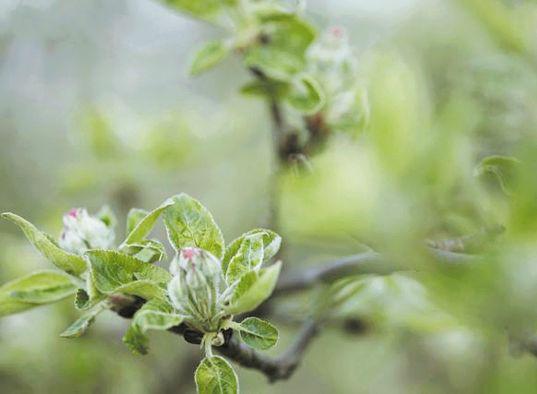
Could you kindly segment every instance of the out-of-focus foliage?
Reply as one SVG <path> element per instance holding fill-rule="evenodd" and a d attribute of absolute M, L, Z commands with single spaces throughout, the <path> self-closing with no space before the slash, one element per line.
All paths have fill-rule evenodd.
<path fill-rule="evenodd" d="M 537 175 L 537 7 L 534 1 L 459 0 L 375 2 L 311 0 L 302 16 L 322 32 L 338 22 L 347 27 L 348 43 L 356 60 L 353 93 L 334 100 L 340 85 L 331 92 L 318 69 L 306 70 L 325 93 L 317 104 L 342 102 L 333 112 L 354 106 L 351 131 L 345 121 L 336 125 L 347 132 L 334 136 L 308 163 L 309 173 L 291 168 L 281 176 L 281 230 L 286 241 L 285 265 L 298 268 L 362 250 L 364 244 L 384 253 L 409 272 L 385 277 L 363 277 L 318 292 L 342 291 L 327 334 L 314 343 L 293 379 L 272 387 L 261 383 L 258 373 L 240 369 L 242 391 L 263 393 L 434 392 L 535 392 L 537 361 L 522 351 L 517 340 L 534 334 L 537 318 L 534 303 L 537 293 Z M 265 226 L 270 163 L 269 121 L 261 104 L 233 92 L 266 93 L 267 85 L 253 84 L 232 52 L 224 59 L 221 45 L 206 49 L 198 71 L 222 60 L 213 70 L 191 81 L 186 78 L 194 47 L 208 40 L 227 40 L 219 29 L 196 24 L 150 1 L 87 1 L 75 3 L 56 0 L 36 3 L 8 1 L 1 6 L 0 25 L 0 131 L 0 210 L 21 212 L 55 236 L 59 234 L 61 212 L 71 206 L 86 206 L 93 212 L 106 200 L 123 218 L 131 206 L 150 208 L 181 190 L 200 197 L 222 221 L 223 232 L 239 235 L 242 228 Z M 69 301 L 0 320 L 0 392 L 10 392 L 127 392 L 192 392 L 190 356 L 198 351 L 164 332 L 153 335 L 151 355 L 138 359 L 120 344 L 120 338 L 128 323 L 104 312 L 89 336 L 70 342 L 56 335 L 77 318 Z M 485 253 L 482 263 L 466 269 L 438 266 L 424 250 L 424 244 L 476 234 L 501 225 L 506 231 L 490 240 L 478 243 L 473 252 Z M 46 263 L 6 224 L 0 224 L 0 282 L 5 283 L 35 269 L 47 268 Z M 284 70 L 272 70 L 270 87 L 287 97 L 296 83 L 293 72 L 302 65 L 303 58 L 291 59 Z M 168 2 L 212 22 L 221 2 L 200 9 L 195 2 Z M 270 67 L 281 51 L 255 51 L 245 55 L 248 64 Z M 307 112 L 304 98 L 285 108 L 294 126 L 303 127 L 293 111 Z M 305 312 L 315 296 L 284 304 L 295 316 Z M 289 43 L 289 54 L 309 40 L 305 26 L 287 22 L 292 29 L 304 29 L 305 42 Z M 282 330 L 277 352 L 291 341 L 293 330 Z"/>

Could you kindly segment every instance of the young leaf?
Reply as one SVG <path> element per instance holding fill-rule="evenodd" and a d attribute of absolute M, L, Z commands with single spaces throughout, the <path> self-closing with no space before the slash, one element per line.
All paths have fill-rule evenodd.
<path fill-rule="evenodd" d="M 167 4 L 181 12 L 189 14 L 197 18 L 212 21 L 226 3 L 231 3 L 230 0 L 225 1 L 221 0 L 164 0 Z"/>
<path fill-rule="evenodd" d="M 85 332 L 93 322 L 96 316 L 107 307 L 106 302 L 102 301 L 94 306 L 86 312 L 63 332 L 59 336 L 66 338 L 72 338 L 79 337 L 85 333 Z"/>
<path fill-rule="evenodd" d="M 493 177 L 504 194 L 511 195 L 512 179 L 516 169 L 516 166 L 520 164 L 520 161 L 514 157 L 497 155 L 493 155 L 484 158 L 476 168 L 475 171 L 475 175 L 484 179 L 487 180 L 487 177 Z"/>
<path fill-rule="evenodd" d="M 59 268 L 70 274 L 79 275 L 86 270 L 86 263 L 82 257 L 74 254 L 69 253 L 60 248 L 52 239 L 51 237 L 37 229 L 35 226 L 21 217 L 11 213 L 2 213 L 1 216 L 19 226 L 29 240 L 45 257 Z"/>
<path fill-rule="evenodd" d="M 123 292 L 142 296 L 141 291 L 147 296 L 151 294 L 155 295 L 158 294 L 158 285 L 167 283 L 171 278 L 170 274 L 165 270 L 159 267 L 145 263 L 133 257 L 114 251 L 91 250 L 86 253 L 90 265 L 90 269 L 93 285 L 100 293 L 109 294 L 116 292 Z"/>
<path fill-rule="evenodd" d="M 126 226 L 126 233 L 127 235 L 131 233 L 132 231 L 141 220 L 149 214 L 149 211 L 143 209 L 137 208 L 131 208 L 127 215 Z"/>
<path fill-rule="evenodd" d="M 214 67 L 226 57 L 229 53 L 230 48 L 224 41 L 212 41 L 207 43 L 200 49 L 196 53 L 190 66 L 190 75 L 198 75 Z"/>
<path fill-rule="evenodd" d="M 169 199 L 162 204 L 157 208 L 147 214 L 142 218 L 138 219 L 137 223 L 134 227 L 129 233 L 122 245 L 123 248 L 126 245 L 138 243 L 144 240 L 146 236 L 150 233 L 154 226 L 157 220 L 164 210 L 174 203 Z M 132 223 L 140 213 L 132 213 L 133 218 L 130 219 Z"/>
<path fill-rule="evenodd" d="M 178 325 L 183 321 L 183 317 L 173 313 L 173 309 L 166 301 L 154 299 L 141 306 L 143 307 L 133 316 L 133 321 L 122 340 L 129 348 L 133 352 L 139 354 L 146 354 L 148 349 L 148 339 L 145 333 L 149 330 L 165 330 Z"/>
<path fill-rule="evenodd" d="M 289 104 L 297 110 L 305 114 L 311 114 L 317 112 L 323 106 L 325 101 L 324 94 L 320 86 L 316 80 L 309 76 L 303 75 L 292 84 L 292 88 L 287 97 Z"/>
<path fill-rule="evenodd" d="M 96 215 L 98 219 L 102 221 L 107 227 L 115 227 L 117 224 L 117 218 L 114 213 L 108 205 L 104 205 L 99 211 Z"/>
<path fill-rule="evenodd" d="M 134 257 L 144 262 L 149 263 L 154 263 L 162 260 L 166 258 L 166 254 L 164 245 L 158 241 L 154 240 L 146 240 L 148 239 L 136 243 L 125 245 L 121 248 L 121 251 Z"/>
<path fill-rule="evenodd" d="M 238 252 L 230 261 L 226 274 L 226 280 L 229 285 L 233 284 L 237 280 L 243 275 L 248 272 L 259 268 L 263 262 L 263 255 L 264 255 L 262 234 L 257 233 L 244 238 Z"/>
<path fill-rule="evenodd" d="M 42 270 L 28 275 L 9 282 L 0 287 L 0 316 L 3 316 L 20 312 L 44 304 L 56 302 L 69 296 L 75 293 L 77 287 L 69 276 L 61 272 L 48 270 Z"/>
<path fill-rule="evenodd" d="M 263 262 L 269 261 L 278 251 L 281 245 L 281 237 L 273 231 L 265 229 L 254 229 L 242 235 L 230 243 L 226 249 L 222 262 L 222 268 L 224 273 L 226 274 L 227 268 L 231 261 L 238 253 L 243 242 L 247 237 L 259 234 L 262 235 L 263 243 Z"/>
<path fill-rule="evenodd" d="M 288 94 L 290 88 L 290 84 L 286 81 L 282 81 L 270 78 L 266 80 L 254 80 L 247 83 L 241 87 L 240 92 L 245 95 L 258 96 L 264 96 L 274 98 L 280 98 Z"/>
<path fill-rule="evenodd" d="M 195 375 L 196 386 L 198 394 L 238 394 L 239 390 L 238 378 L 230 364 L 223 358 L 219 356 L 214 356 L 212 357 L 204 358 L 196 370 Z"/>
<path fill-rule="evenodd" d="M 185 194 L 181 194 L 170 199 L 175 203 L 164 212 L 164 220 L 167 230 L 169 239 L 171 243 L 177 251 L 185 247 L 197 247 L 208 251 L 218 258 L 221 259 L 224 251 L 224 240 L 221 231 L 215 222 L 211 214 L 200 202 Z"/>
<path fill-rule="evenodd" d="M 252 271 L 242 276 L 235 288 L 231 296 L 230 302 L 224 309 L 230 314 L 235 314 L 247 312 L 256 308 L 271 295 L 277 282 L 281 267 L 281 262 L 278 262 L 267 268 L 262 269 L 258 272 Z"/>
<path fill-rule="evenodd" d="M 248 67 L 256 67 L 261 69 L 269 76 L 278 79 L 285 79 L 303 70 L 305 63 L 305 54 L 308 47 L 313 41 L 315 37 L 315 31 L 313 27 L 295 15 L 289 14 L 279 14 L 263 18 L 263 24 L 269 39 L 268 43 L 261 43 L 248 49 L 243 60 Z"/>
<path fill-rule="evenodd" d="M 115 289 L 113 293 L 119 293 L 123 294 L 134 295 L 142 298 L 147 300 L 156 299 L 165 299 L 166 295 L 166 291 L 157 283 L 155 281 L 147 280 L 136 280 L 129 283 L 120 286 Z"/>
<path fill-rule="evenodd" d="M 362 293 L 366 287 L 366 282 L 363 277 L 364 276 L 358 276 L 350 276 L 339 280 L 331 284 L 325 289 L 321 291 L 314 303 L 315 307 L 314 313 L 317 315 L 326 317 L 327 314 L 330 314 L 337 310 L 342 305 L 357 295 Z"/>
<path fill-rule="evenodd" d="M 279 335 L 278 330 L 271 323 L 255 317 L 249 317 L 242 321 L 239 327 L 241 339 L 250 347 L 262 350 L 268 349 L 276 345 Z"/>
<path fill-rule="evenodd" d="M 74 301 L 75 307 L 76 309 L 81 310 L 87 309 L 90 305 L 90 297 L 88 293 L 83 289 L 78 289 L 75 295 L 75 299 Z"/>

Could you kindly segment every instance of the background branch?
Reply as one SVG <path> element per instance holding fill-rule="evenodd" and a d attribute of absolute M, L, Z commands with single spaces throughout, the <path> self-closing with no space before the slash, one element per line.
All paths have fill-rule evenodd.
<path fill-rule="evenodd" d="M 305 290 L 312 287 L 317 284 L 325 282 L 331 282 L 348 275 L 371 274 L 383 275 L 390 274 L 401 269 L 387 260 L 378 253 L 373 251 L 367 251 L 367 252 L 351 255 L 327 262 L 315 267 L 290 272 L 280 278 L 273 294 L 280 295 Z M 427 249 L 437 261 L 448 264 L 464 264 L 476 262 L 480 260 L 479 256 L 460 253 L 456 253 L 432 248 Z"/>
<path fill-rule="evenodd" d="M 305 351 L 319 331 L 319 322 L 308 318 L 302 325 L 296 339 L 284 353 L 277 357 L 270 357 L 258 352 L 241 342 L 238 337 L 233 335 L 231 330 L 225 331 L 225 346 L 215 348 L 218 352 L 244 367 L 256 369 L 265 374 L 271 382 L 289 378 L 293 373 L 299 364 Z M 362 253 L 340 258 L 321 265 L 292 273 L 288 273 L 280 278 L 272 297 L 308 289 L 320 283 L 333 281 L 350 274 L 375 274 L 382 275 L 389 274 L 397 270 L 396 266 L 388 262 L 379 253 L 372 251 Z M 432 248 L 427 248 L 436 260 L 444 263 L 453 264 L 465 263 L 478 261 L 479 257 L 460 253 L 456 253 Z M 130 319 L 138 309 L 143 305 L 144 301 L 138 297 L 131 297 L 129 303 L 125 303 L 125 299 L 121 298 L 112 310 L 121 316 Z M 203 335 L 190 329 L 186 325 L 182 324 L 168 329 L 175 334 L 182 335 L 187 342 L 199 344 Z M 362 332 L 365 328 L 360 325 L 359 329 L 351 331 Z"/>

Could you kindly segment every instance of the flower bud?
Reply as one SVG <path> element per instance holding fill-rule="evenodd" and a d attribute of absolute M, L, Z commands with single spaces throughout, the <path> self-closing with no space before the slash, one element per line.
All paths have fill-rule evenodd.
<path fill-rule="evenodd" d="M 175 275 L 168 287 L 168 293 L 173 304 L 180 313 L 191 317 L 202 330 L 209 331 L 217 330 L 218 323 L 216 316 L 219 310 L 218 298 L 224 286 L 224 281 L 220 261 L 208 252 L 198 248 L 183 248 L 172 262 L 169 270 Z"/>
<path fill-rule="evenodd" d="M 107 224 L 98 218 L 88 214 L 87 210 L 83 208 L 76 208 L 71 210 L 63 216 L 64 227 L 59 240 L 59 246 L 65 250 L 77 254 L 82 254 L 89 249 L 106 249 L 112 247 L 114 242 L 115 236 L 112 226 L 107 226 Z"/>
<path fill-rule="evenodd" d="M 347 35 L 344 29 L 340 27 L 333 27 L 324 33 L 319 41 L 312 45 L 308 52 L 310 72 L 320 81 L 324 89 L 329 96 L 346 89 L 352 84 L 355 77 L 356 61 L 349 44 Z"/>

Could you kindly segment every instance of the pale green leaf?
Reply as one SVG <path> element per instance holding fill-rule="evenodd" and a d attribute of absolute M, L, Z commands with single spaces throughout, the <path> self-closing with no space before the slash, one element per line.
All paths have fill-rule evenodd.
<path fill-rule="evenodd" d="M 231 0 L 164 0 L 167 4 L 181 12 L 189 14 L 192 16 L 200 19 L 212 21 L 218 14 L 226 4 L 230 4 Z"/>
<path fill-rule="evenodd" d="M 79 275 L 86 270 L 86 263 L 82 257 L 74 254 L 69 253 L 60 248 L 52 239 L 51 237 L 37 229 L 35 226 L 21 217 L 11 213 L 2 213 L 1 216 L 14 223 L 19 226 L 29 240 L 45 257 L 59 268 L 70 274 Z"/>
<path fill-rule="evenodd" d="M 96 215 L 98 219 L 102 221 L 107 227 L 112 228 L 116 226 L 117 224 L 117 218 L 111 208 L 107 205 L 104 205 L 99 211 Z"/>
<path fill-rule="evenodd" d="M 127 237 L 121 246 L 137 243 L 143 241 L 147 235 L 151 232 L 157 220 L 164 210 L 174 203 L 168 199 L 162 204 L 157 208 L 145 215 L 143 218 L 139 219 L 137 223 Z M 139 214 L 133 213 L 134 217 Z M 132 219 L 133 222 L 136 219 Z"/>
<path fill-rule="evenodd" d="M 336 281 L 321 291 L 317 298 L 316 302 L 314 302 L 316 315 L 326 317 L 326 315 L 332 313 L 349 300 L 360 294 L 364 291 L 366 282 L 363 276 L 359 275 L 360 276 L 350 276 Z"/>
<path fill-rule="evenodd" d="M 228 55 L 230 51 L 229 45 L 222 41 L 212 41 L 207 43 L 197 51 L 190 65 L 190 75 L 198 75 L 214 67 Z"/>
<path fill-rule="evenodd" d="M 141 261 L 148 263 L 154 263 L 166 259 L 166 254 L 164 245 L 158 241 L 154 240 L 146 240 L 148 239 L 135 243 L 122 246 L 121 251 L 127 254 L 131 255 Z"/>
<path fill-rule="evenodd" d="M 86 312 L 63 332 L 59 336 L 66 338 L 72 338 L 79 337 L 84 334 L 89 327 L 94 321 L 96 316 L 107 307 L 106 302 L 100 302 L 94 306 Z"/>
<path fill-rule="evenodd" d="M 488 179 L 493 178 L 497 183 L 501 190 L 507 195 L 511 194 L 512 183 L 516 167 L 521 162 L 517 159 L 509 156 L 493 155 L 483 158 L 475 170 L 475 175 L 486 181 Z"/>
<path fill-rule="evenodd" d="M 290 89 L 290 85 L 287 81 L 282 81 L 270 78 L 265 79 L 267 80 L 261 80 L 257 79 L 249 82 L 242 86 L 240 90 L 242 94 L 254 96 L 263 96 L 277 99 L 287 95 Z"/>
<path fill-rule="evenodd" d="M 131 233 L 139 222 L 151 212 L 148 211 L 143 209 L 137 208 L 134 208 L 130 209 L 127 215 L 126 226 L 126 233 L 127 235 Z"/>
<path fill-rule="evenodd" d="M 133 316 L 133 321 L 122 340 L 134 353 L 141 354 L 146 354 L 148 349 L 148 339 L 145 333 L 149 330 L 167 330 L 182 323 L 183 317 L 174 313 L 170 304 L 162 300 L 154 299 L 141 306 L 143 307 Z"/>
<path fill-rule="evenodd" d="M 308 47 L 313 41 L 315 37 L 315 31 L 312 26 L 297 16 L 292 14 L 281 14 L 264 17 L 263 21 L 264 34 L 268 37 L 267 43 L 260 43 L 249 48 L 246 53 L 244 59 L 246 66 L 260 68 L 270 77 L 278 79 L 285 79 L 303 70 L 305 66 L 305 54 Z"/>
<path fill-rule="evenodd" d="M 277 282 L 281 267 L 281 262 L 278 262 L 267 268 L 262 269 L 258 272 L 252 271 L 242 276 L 235 288 L 233 292 L 229 303 L 224 309 L 230 314 L 235 314 L 247 312 L 255 309 L 271 295 Z"/>
<path fill-rule="evenodd" d="M 233 284 L 237 280 L 246 273 L 259 268 L 263 262 L 264 253 L 263 244 L 263 235 L 259 233 L 244 237 L 238 252 L 232 258 L 226 271 L 226 280 L 229 285 Z"/>
<path fill-rule="evenodd" d="M 292 88 L 286 98 L 290 105 L 299 111 L 305 114 L 311 114 L 319 111 L 324 104 L 325 100 L 324 94 L 318 82 L 310 76 L 304 75 L 295 80 L 292 85 Z"/>
<path fill-rule="evenodd" d="M 90 265 L 90 269 L 93 286 L 101 293 L 105 294 L 109 294 L 120 291 L 128 292 L 129 291 L 141 291 L 139 285 L 143 287 L 145 293 L 149 287 L 155 289 L 157 284 L 166 284 L 171 278 L 170 274 L 165 270 L 157 266 L 151 265 L 130 256 L 114 251 L 91 250 L 86 253 Z"/>
<path fill-rule="evenodd" d="M 166 291 L 157 283 L 153 281 L 149 280 L 136 280 L 120 286 L 115 289 L 113 293 L 118 293 L 138 296 L 144 299 L 149 300 L 156 298 L 160 299 L 164 299 L 166 296 Z"/>
<path fill-rule="evenodd" d="M 48 270 L 44 270 L 35 272 L 23 277 L 11 281 L 0 287 L 0 316 L 3 316 L 20 312 L 44 304 L 56 302 L 74 294 L 77 287 L 69 276 L 61 272 Z"/>
<path fill-rule="evenodd" d="M 196 370 L 195 375 L 196 386 L 198 394 L 237 394 L 239 391 L 238 379 L 236 374 L 230 364 L 223 358 L 219 356 L 214 356 L 212 357 L 204 358 Z"/>
<path fill-rule="evenodd" d="M 224 240 L 221 231 L 215 222 L 211 214 L 200 202 L 185 194 L 181 194 L 170 199 L 175 203 L 164 212 L 164 220 L 167 230 L 169 239 L 171 243 L 177 251 L 185 247 L 197 247 L 208 251 L 218 258 L 222 258 L 224 250 Z"/>
<path fill-rule="evenodd" d="M 242 235 L 233 241 L 227 246 L 222 262 L 222 268 L 224 273 L 226 273 L 228 265 L 237 254 L 243 242 L 246 238 L 257 234 L 261 234 L 263 239 L 263 262 L 266 262 L 276 255 L 281 245 L 281 237 L 276 233 L 270 230 L 264 229 L 254 229 Z"/>
<path fill-rule="evenodd" d="M 255 317 L 249 317 L 242 321 L 239 327 L 241 339 L 250 347 L 262 350 L 268 349 L 276 345 L 279 335 L 278 330 L 271 323 Z"/>

